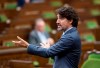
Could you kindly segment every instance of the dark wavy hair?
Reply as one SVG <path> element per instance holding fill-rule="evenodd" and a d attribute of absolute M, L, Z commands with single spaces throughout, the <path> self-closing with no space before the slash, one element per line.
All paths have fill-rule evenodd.
<path fill-rule="evenodd" d="M 72 26 L 77 28 L 78 24 L 78 22 L 79 18 L 77 12 L 74 10 L 75 9 L 70 6 L 64 6 L 56 10 L 57 15 L 58 14 L 63 18 L 67 18 L 67 20 L 73 20 L 72 25 Z"/>

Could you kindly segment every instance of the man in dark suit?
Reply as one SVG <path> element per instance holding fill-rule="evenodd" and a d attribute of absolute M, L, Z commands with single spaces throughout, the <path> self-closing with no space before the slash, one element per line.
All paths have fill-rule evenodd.
<path fill-rule="evenodd" d="M 27 51 L 29 54 L 36 55 L 44 57 L 55 57 L 54 60 L 55 60 L 54 63 L 53 68 L 78 68 L 79 58 L 80 60 L 81 48 L 81 42 L 77 29 L 78 21 L 79 19 L 77 14 L 74 9 L 70 6 L 66 6 L 68 7 L 62 7 L 58 9 L 57 9 L 56 13 L 57 11 L 57 22 L 56 22 L 58 27 L 57 29 L 61 31 L 62 29 L 63 33 L 60 39 L 55 44 L 50 47 L 49 48 L 49 44 L 47 43 L 42 43 L 42 47 L 33 45 L 28 43 L 19 37 L 16 37 L 21 41 L 14 41 L 14 43 L 19 45 L 22 46 L 27 47 Z"/>
<path fill-rule="evenodd" d="M 30 32 L 29 37 L 29 44 L 40 44 L 42 42 L 43 43 L 48 40 L 51 39 L 52 39 L 53 42 L 53 40 L 54 39 L 50 38 L 49 34 L 45 29 L 46 25 L 45 21 L 41 18 L 37 18 L 35 21 L 35 25 L 32 31 Z M 52 42 L 51 44 L 53 44 Z"/>
<path fill-rule="evenodd" d="M 19 7 L 23 7 L 25 3 L 30 3 L 32 1 L 30 0 L 17 0 L 17 6 Z"/>
<path fill-rule="evenodd" d="M 23 6 L 25 2 L 25 0 L 17 0 L 17 6 L 19 7 L 23 7 Z"/>

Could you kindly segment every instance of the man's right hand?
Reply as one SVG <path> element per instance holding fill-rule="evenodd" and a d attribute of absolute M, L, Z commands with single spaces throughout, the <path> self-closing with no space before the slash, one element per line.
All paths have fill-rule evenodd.
<path fill-rule="evenodd" d="M 40 43 L 41 47 L 45 48 L 49 48 L 50 47 L 50 43 L 48 42 L 43 42 L 45 43 Z"/>
<path fill-rule="evenodd" d="M 17 39 L 20 41 L 11 41 L 17 46 L 28 47 L 29 45 L 30 44 L 21 38 L 22 37 L 17 36 Z"/>

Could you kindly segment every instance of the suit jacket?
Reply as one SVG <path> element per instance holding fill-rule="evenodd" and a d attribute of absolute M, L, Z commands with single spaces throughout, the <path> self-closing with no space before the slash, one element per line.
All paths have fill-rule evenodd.
<path fill-rule="evenodd" d="M 39 38 L 38 34 L 36 30 L 34 30 L 30 32 L 29 39 L 29 43 L 32 44 L 40 44 L 41 43 L 40 36 Z M 44 32 L 44 36 L 45 34 L 46 38 L 49 38 L 50 37 L 48 33 L 46 32 Z"/>
<path fill-rule="evenodd" d="M 74 26 L 73 28 L 66 32 L 66 30 L 63 36 L 62 34 L 62 37 L 57 41 L 59 42 L 57 42 L 49 48 L 48 49 L 39 47 L 39 46 L 32 45 L 30 44 L 27 49 L 28 53 L 31 54 L 40 56 L 45 57 L 55 57 L 53 68 L 78 68 L 79 58 L 80 60 L 81 48 L 81 41 L 77 30 Z"/>
<path fill-rule="evenodd" d="M 19 7 L 23 7 L 25 3 L 25 0 L 17 0 L 17 6 Z M 32 0 L 29 1 L 32 2 Z"/>

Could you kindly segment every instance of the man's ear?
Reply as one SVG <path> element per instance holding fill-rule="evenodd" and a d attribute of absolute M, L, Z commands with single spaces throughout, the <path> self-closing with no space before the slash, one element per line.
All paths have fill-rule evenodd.
<path fill-rule="evenodd" d="M 73 20 L 69 20 L 70 22 L 68 23 L 72 24 Z"/>

